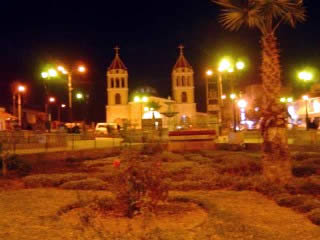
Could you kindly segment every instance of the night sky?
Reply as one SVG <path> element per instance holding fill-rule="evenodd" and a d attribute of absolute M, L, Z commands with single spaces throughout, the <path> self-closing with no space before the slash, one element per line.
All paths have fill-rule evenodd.
<path fill-rule="evenodd" d="M 255 30 L 244 29 L 233 34 L 222 29 L 218 22 L 219 7 L 207 0 L 186 1 L 181 0 L 161 1 L 118 1 L 114 0 L 101 3 L 93 1 L 81 2 L 63 1 L 48 1 L 41 4 L 28 1 L 24 5 L 18 2 L 2 3 L 0 18 L 1 22 L 0 51 L 1 72 L 0 85 L 0 105 L 7 106 L 11 103 L 11 84 L 18 81 L 27 83 L 29 90 L 24 102 L 27 106 L 42 108 L 44 99 L 43 83 L 39 75 L 47 64 L 60 62 L 68 64 L 85 63 L 89 71 L 85 76 L 74 76 L 75 89 L 90 92 L 89 112 L 90 120 L 101 121 L 105 119 L 106 89 L 106 70 L 114 56 L 114 48 L 117 44 L 121 48 L 120 55 L 129 70 L 129 86 L 131 90 L 139 86 L 151 86 L 157 89 L 160 96 L 166 97 L 171 94 L 171 71 L 178 55 L 178 44 L 185 45 L 185 55 L 195 70 L 196 96 L 199 110 L 204 110 L 204 72 L 209 67 L 215 67 L 219 58 L 226 55 L 247 58 L 249 63 L 248 69 L 239 80 L 239 87 L 251 83 L 259 83 L 260 50 L 259 45 L 259 33 Z M 318 13 L 320 6 L 319 1 L 304 1 L 308 11 L 308 19 L 306 23 L 298 25 L 295 30 L 285 25 L 278 30 L 283 70 L 283 80 L 285 84 L 297 87 L 294 71 L 305 66 L 311 66 L 320 69 L 320 17 Z M 67 99 L 66 81 L 63 77 L 49 84 L 51 93 L 63 101 Z M 78 112 L 81 106 L 76 106 Z"/>

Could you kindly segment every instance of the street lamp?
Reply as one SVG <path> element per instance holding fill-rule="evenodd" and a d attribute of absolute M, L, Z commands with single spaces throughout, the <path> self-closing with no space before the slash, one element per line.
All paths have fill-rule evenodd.
<path fill-rule="evenodd" d="M 76 68 L 75 68 L 66 69 L 66 68 L 62 66 L 58 66 L 57 69 L 59 71 L 66 75 L 67 75 L 68 79 L 68 98 L 69 116 L 69 120 L 71 123 L 73 119 L 72 114 L 72 90 L 73 92 L 72 83 L 72 75 L 74 71 L 74 69 L 76 69 L 77 72 L 82 73 L 86 72 L 86 70 L 85 66 L 81 65 Z"/>
<path fill-rule="evenodd" d="M 56 102 L 56 98 L 52 96 L 48 98 L 48 100 L 50 104 L 54 104 Z M 52 121 L 52 109 L 51 106 L 49 111 L 47 110 L 49 112 L 48 115 L 48 120 L 49 122 Z"/>
<path fill-rule="evenodd" d="M 25 93 L 26 89 L 27 88 L 23 85 L 18 85 L 17 89 L 18 101 L 18 123 L 21 128 L 22 126 L 22 107 L 21 94 Z"/>
<path fill-rule="evenodd" d="M 149 100 L 150 99 L 146 96 L 141 96 L 143 97 L 138 96 L 134 96 L 133 102 L 134 101 L 136 103 L 140 103 L 141 109 L 140 107 L 141 117 L 141 130 L 143 126 L 142 127 L 143 112 L 144 108 L 143 107 L 143 103 L 147 103 Z"/>
<path fill-rule="evenodd" d="M 59 108 L 58 109 L 58 121 L 61 122 L 61 110 L 65 108 L 66 108 L 66 104 L 61 104 Z"/>
<path fill-rule="evenodd" d="M 310 129 L 309 128 L 309 122 L 308 111 L 309 97 L 308 95 L 304 95 L 302 98 L 305 102 L 305 114 L 306 130 Z"/>
<path fill-rule="evenodd" d="M 50 80 L 50 79 L 58 76 L 58 75 L 57 71 L 53 68 L 52 68 L 48 69 L 48 70 L 41 73 L 41 76 L 43 80 Z M 48 87 L 46 81 L 44 81 L 45 93 L 46 97 L 45 95 L 46 102 L 45 100 L 45 112 L 47 116 L 48 114 L 48 101 L 47 103 L 48 95 Z"/>
<path fill-rule="evenodd" d="M 233 115 L 233 129 L 235 133 L 237 131 L 236 127 L 237 123 L 236 117 L 236 113 L 235 100 L 237 96 L 235 96 L 237 95 L 233 93 L 229 95 L 231 96 L 230 97 L 232 101 Z"/>
<path fill-rule="evenodd" d="M 305 82 L 311 81 L 313 78 L 313 74 L 311 72 L 307 71 L 302 71 L 298 73 L 298 77 L 299 79 L 304 81 Z"/>

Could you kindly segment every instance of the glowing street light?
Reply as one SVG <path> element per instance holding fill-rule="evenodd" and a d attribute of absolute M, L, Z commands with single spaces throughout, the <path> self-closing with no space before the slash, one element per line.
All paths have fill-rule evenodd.
<path fill-rule="evenodd" d="M 61 104 L 61 108 L 66 108 L 66 104 Z"/>
<path fill-rule="evenodd" d="M 77 93 L 76 96 L 77 99 L 80 100 L 84 98 L 83 94 L 81 93 Z"/>
<path fill-rule="evenodd" d="M 302 71 L 298 73 L 298 77 L 299 79 L 304 81 L 307 82 L 312 80 L 313 78 L 313 74 L 311 72 L 307 71 Z"/>
<path fill-rule="evenodd" d="M 294 98 L 291 97 L 287 98 L 287 102 L 290 103 L 294 102 L 293 101 L 293 99 Z"/>
<path fill-rule="evenodd" d="M 58 76 L 57 75 L 57 71 L 54 69 L 49 69 L 48 72 L 49 76 L 54 77 Z"/>
<path fill-rule="evenodd" d="M 49 101 L 50 103 L 54 103 L 56 101 L 55 97 L 49 97 Z"/>
<path fill-rule="evenodd" d="M 232 93 L 231 95 L 230 93 L 230 97 L 232 100 L 236 99 L 237 95 L 236 97 L 236 94 Z"/>
<path fill-rule="evenodd" d="M 221 98 L 223 100 L 227 99 L 226 98 L 226 95 L 222 95 Z"/>
<path fill-rule="evenodd" d="M 134 98 L 134 102 L 136 102 L 136 103 L 141 101 L 139 96 L 135 96 Z"/>
<path fill-rule="evenodd" d="M 23 85 L 18 85 L 17 88 L 18 101 L 18 123 L 21 128 L 22 125 L 22 107 L 21 94 L 26 92 L 26 87 Z M 15 104 L 15 95 L 14 97 L 14 106 Z"/>
<path fill-rule="evenodd" d="M 302 98 L 304 99 L 302 100 L 308 101 L 309 100 L 309 96 L 308 95 L 304 95 Z"/>
<path fill-rule="evenodd" d="M 50 77 L 49 76 L 48 72 L 42 72 L 41 74 L 42 78 L 46 79 L 46 78 Z"/>
<path fill-rule="evenodd" d="M 245 63 L 242 61 L 238 61 L 236 64 L 236 68 L 239 70 L 243 70 L 245 67 Z"/>
<path fill-rule="evenodd" d="M 78 69 L 79 72 L 84 73 L 86 70 L 87 69 L 83 66 L 79 66 Z"/>
<path fill-rule="evenodd" d="M 213 71 L 209 69 L 209 70 L 206 71 L 206 75 L 208 76 L 212 76 L 213 75 Z"/>
<path fill-rule="evenodd" d="M 18 92 L 22 93 L 26 91 L 26 87 L 22 85 L 19 85 L 17 89 L 18 91 Z"/>
<path fill-rule="evenodd" d="M 238 104 L 239 108 L 246 108 L 248 103 L 247 102 L 246 100 L 242 99 L 240 99 L 237 104 Z"/>
<path fill-rule="evenodd" d="M 148 97 L 144 96 L 142 98 L 142 102 L 146 102 L 144 103 L 148 102 Z"/>

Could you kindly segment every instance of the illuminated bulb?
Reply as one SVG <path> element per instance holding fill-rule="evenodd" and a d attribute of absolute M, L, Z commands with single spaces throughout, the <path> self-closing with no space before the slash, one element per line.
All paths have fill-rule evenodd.
<path fill-rule="evenodd" d="M 48 78 L 49 74 L 46 72 L 42 72 L 41 74 L 42 78 Z"/>
<path fill-rule="evenodd" d="M 305 95 L 301 98 L 303 98 L 303 100 L 307 101 L 309 98 L 307 95 Z"/>
<path fill-rule="evenodd" d="M 139 96 L 135 96 L 134 98 L 134 102 L 140 102 L 140 97 Z"/>
<path fill-rule="evenodd" d="M 212 76 L 213 75 L 213 71 L 212 70 L 208 70 L 206 73 L 207 76 Z"/>
<path fill-rule="evenodd" d="M 79 66 L 78 69 L 78 71 L 83 73 L 84 71 L 85 73 L 86 69 L 84 66 Z"/>
<path fill-rule="evenodd" d="M 19 87 L 18 85 L 18 91 L 21 92 L 25 92 L 26 89 L 25 86 L 20 85 Z"/>
<path fill-rule="evenodd" d="M 236 64 L 236 68 L 239 70 L 243 70 L 245 66 L 244 62 L 240 61 L 239 60 Z"/>
<path fill-rule="evenodd" d="M 236 98 L 236 94 L 231 94 L 230 97 L 231 99 L 235 99 Z"/>

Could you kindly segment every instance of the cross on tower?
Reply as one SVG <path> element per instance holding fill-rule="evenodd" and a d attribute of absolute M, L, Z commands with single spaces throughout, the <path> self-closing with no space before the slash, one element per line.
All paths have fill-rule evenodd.
<path fill-rule="evenodd" d="M 183 51 L 184 47 L 181 43 L 181 46 L 180 44 L 178 48 L 180 49 L 180 54 L 183 55 Z"/>
<path fill-rule="evenodd" d="M 116 53 L 116 55 L 119 55 L 119 51 L 120 49 L 117 45 L 114 49 Z"/>

